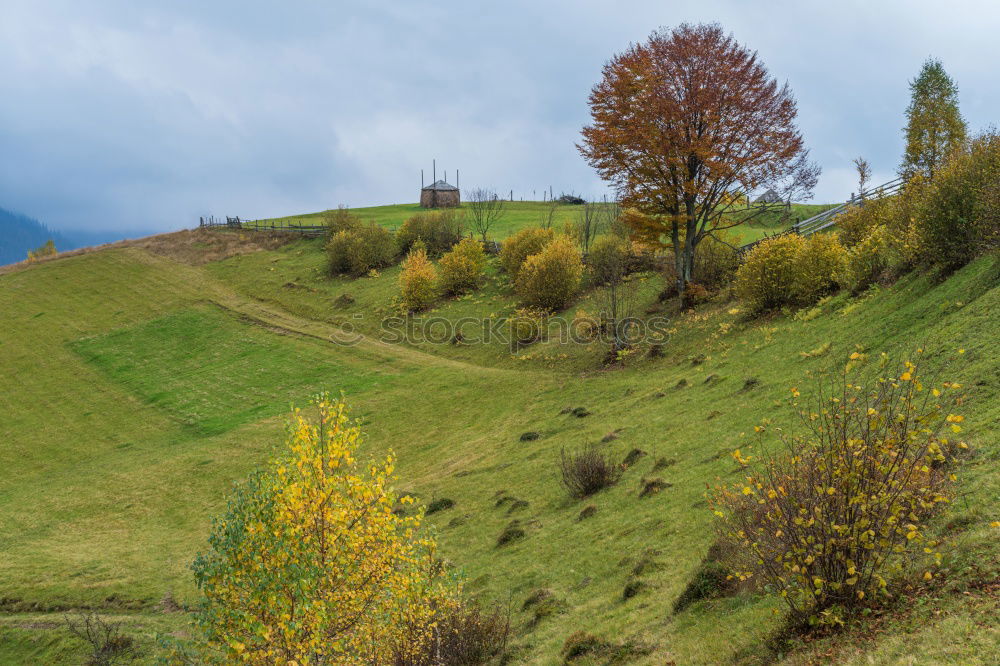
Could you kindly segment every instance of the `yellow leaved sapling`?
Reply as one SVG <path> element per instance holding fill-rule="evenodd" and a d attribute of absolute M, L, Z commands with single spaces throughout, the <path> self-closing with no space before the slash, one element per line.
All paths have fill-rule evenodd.
<path fill-rule="evenodd" d="M 224 514 L 214 522 L 208 548 L 193 564 L 196 581 L 205 598 L 198 619 L 206 640 L 202 660 L 220 663 L 273 664 L 346 664 L 407 663 L 419 654 L 433 653 L 443 642 L 435 627 L 463 616 L 458 586 L 445 572 L 435 553 L 436 542 L 421 530 L 422 514 L 397 510 L 412 500 L 393 491 L 394 458 L 390 453 L 380 462 L 361 462 L 357 458 L 362 432 L 349 418 L 344 404 L 321 394 L 313 403 L 319 418 L 311 421 L 295 409 L 288 428 L 287 451 L 235 488 Z"/>

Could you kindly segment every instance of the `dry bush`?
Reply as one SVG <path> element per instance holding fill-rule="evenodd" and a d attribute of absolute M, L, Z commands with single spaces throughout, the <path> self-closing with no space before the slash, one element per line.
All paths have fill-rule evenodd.
<path fill-rule="evenodd" d="M 442 292 L 448 294 L 460 294 L 478 287 L 483 278 L 486 261 L 486 257 L 481 243 L 473 238 L 465 238 L 455 246 L 441 258 L 438 265 L 440 282 L 439 286 Z"/>
<path fill-rule="evenodd" d="M 402 305 L 409 311 L 416 311 L 425 308 L 434 300 L 436 293 L 437 273 L 424 248 L 418 245 L 410 254 L 403 263 L 403 269 L 399 278 Z"/>
<path fill-rule="evenodd" d="M 136 655 L 136 647 L 133 638 L 122 632 L 122 623 L 107 621 L 95 612 L 89 612 L 74 618 L 67 615 L 64 619 L 65 626 L 76 636 L 86 642 L 90 651 L 86 663 L 92 666 L 105 666 L 132 660 Z"/>
<path fill-rule="evenodd" d="M 583 498 L 593 494 L 618 482 L 624 473 L 625 466 L 615 461 L 609 451 L 605 452 L 593 445 L 589 445 L 576 452 L 568 453 L 565 448 L 561 450 L 559 465 L 562 482 L 572 497 Z"/>
<path fill-rule="evenodd" d="M 516 281 L 516 289 L 523 302 L 528 305 L 554 311 L 566 306 L 579 289 L 583 270 L 581 255 L 570 239 L 564 236 L 560 236 L 544 247 L 539 253 L 529 256 L 520 269 Z"/>
<path fill-rule="evenodd" d="M 878 372 L 866 376 L 852 366 L 865 360 L 857 351 L 844 371 L 834 379 L 821 382 L 815 397 L 803 404 L 791 399 L 801 416 L 802 434 L 792 436 L 775 427 L 775 439 L 782 444 L 781 453 L 771 453 L 763 441 L 772 432 L 767 423 L 756 428 L 762 437 L 760 454 L 746 457 L 738 450 L 732 455 L 745 469 L 745 480 L 732 487 L 718 488 L 711 504 L 720 521 L 721 538 L 734 555 L 730 564 L 740 580 L 754 579 L 785 599 L 796 620 L 813 624 L 838 624 L 847 613 L 890 596 L 890 583 L 933 557 L 939 563 L 938 543 L 926 536 L 927 519 L 949 496 L 949 464 L 965 444 L 951 438 L 961 430 L 962 417 L 951 412 L 958 384 L 921 382 L 916 364 L 908 361 L 895 369 L 884 359 Z"/>
<path fill-rule="evenodd" d="M 426 637 L 415 649 L 411 646 L 398 651 L 393 662 L 394 666 L 473 666 L 487 663 L 505 652 L 510 634 L 510 616 L 509 609 L 498 605 L 485 609 L 475 602 L 468 601 L 445 607 L 434 618 L 434 626 L 431 630 L 415 632 Z"/>
<path fill-rule="evenodd" d="M 520 231 L 503 241 L 500 252 L 500 263 L 512 281 L 516 279 L 523 264 L 529 256 L 539 253 L 546 245 L 554 240 L 555 232 L 550 228 L 528 228 Z"/>
<path fill-rule="evenodd" d="M 418 239 L 423 241 L 427 252 L 430 256 L 438 257 L 449 250 L 462 239 L 464 227 L 464 219 L 461 213 L 450 209 L 446 209 L 413 215 L 404 222 L 396 234 L 399 251 L 404 254 L 409 252 Z"/>

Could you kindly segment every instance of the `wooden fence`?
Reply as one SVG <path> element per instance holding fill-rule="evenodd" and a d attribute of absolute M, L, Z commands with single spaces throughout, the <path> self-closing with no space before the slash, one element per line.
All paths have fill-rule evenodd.
<path fill-rule="evenodd" d="M 277 222 L 269 220 L 248 220 L 237 217 L 226 217 L 224 222 L 221 218 L 201 216 L 199 220 L 199 228 L 221 228 L 238 229 L 252 231 L 270 231 L 298 233 L 307 236 L 322 236 L 326 231 L 325 225 L 305 224 L 290 222 Z"/>
<path fill-rule="evenodd" d="M 905 179 L 899 177 L 865 191 L 852 195 L 848 201 L 795 224 L 787 230 L 757 240 L 739 247 L 738 252 L 741 257 L 763 241 L 792 233 L 796 233 L 807 236 L 830 227 L 836 224 L 836 217 L 854 205 L 863 205 L 866 200 L 887 196 L 898 192 L 905 183 Z"/>

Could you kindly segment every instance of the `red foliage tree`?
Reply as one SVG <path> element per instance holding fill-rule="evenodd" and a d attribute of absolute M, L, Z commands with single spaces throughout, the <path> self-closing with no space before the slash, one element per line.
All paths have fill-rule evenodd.
<path fill-rule="evenodd" d="M 773 189 L 785 199 L 810 197 L 820 169 L 810 161 L 795 122 L 797 106 L 787 85 L 779 86 L 753 52 L 737 42 L 716 24 L 682 25 L 670 31 L 655 31 L 645 43 L 632 46 L 606 63 L 601 81 L 593 88 L 589 100 L 593 123 L 583 129 L 583 143 L 577 147 L 599 174 L 614 186 L 624 205 L 639 210 L 637 236 L 674 249 L 679 292 L 690 279 L 697 245 L 714 232 L 744 223 L 754 214 L 746 208 L 750 193 L 765 188 Z"/>

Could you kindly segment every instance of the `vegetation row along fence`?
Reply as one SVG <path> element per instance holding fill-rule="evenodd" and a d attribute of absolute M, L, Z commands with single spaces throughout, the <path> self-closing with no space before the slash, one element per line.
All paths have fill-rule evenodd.
<path fill-rule="evenodd" d="M 788 234 L 795 233 L 805 236 L 827 229 L 836 223 L 836 217 L 847 210 L 852 205 L 862 205 L 867 200 L 886 196 L 897 193 L 905 183 L 905 178 L 898 177 L 880 185 L 851 196 L 848 201 L 826 210 L 796 224 L 784 231 L 773 234 L 744 245 L 738 248 L 738 252 L 741 257 L 763 241 Z"/>

